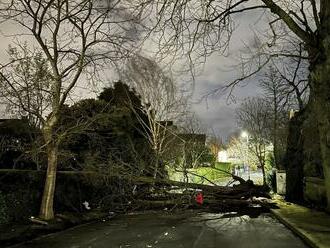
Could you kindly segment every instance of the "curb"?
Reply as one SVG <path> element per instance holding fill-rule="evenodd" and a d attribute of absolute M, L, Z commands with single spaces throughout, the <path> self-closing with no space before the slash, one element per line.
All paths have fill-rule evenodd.
<path fill-rule="evenodd" d="M 286 218 L 280 215 L 282 214 L 278 213 L 276 209 L 270 209 L 271 213 L 283 224 L 288 228 L 294 233 L 302 239 L 305 243 L 311 247 L 316 248 L 323 248 L 322 246 L 317 245 L 317 242 L 313 241 L 314 240 L 310 238 L 308 234 L 304 234 L 306 233 L 302 230 L 301 230 L 293 224 Z M 325 248 L 327 247 L 323 247 Z"/>

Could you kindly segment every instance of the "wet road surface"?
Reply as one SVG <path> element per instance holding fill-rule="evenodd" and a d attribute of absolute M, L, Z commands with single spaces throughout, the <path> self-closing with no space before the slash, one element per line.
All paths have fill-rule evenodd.
<path fill-rule="evenodd" d="M 18 248 L 109 248 L 212 248 L 220 247 L 227 248 L 260 248 L 264 247 L 269 248 L 300 248 L 307 247 L 302 241 L 269 214 L 264 214 L 256 218 L 251 218 L 247 216 L 223 218 L 223 214 L 201 213 L 189 211 L 177 213 L 169 213 L 165 212 L 134 214 L 118 217 L 108 221 L 92 223 L 77 227 L 61 232 L 42 237 L 13 247 Z"/>

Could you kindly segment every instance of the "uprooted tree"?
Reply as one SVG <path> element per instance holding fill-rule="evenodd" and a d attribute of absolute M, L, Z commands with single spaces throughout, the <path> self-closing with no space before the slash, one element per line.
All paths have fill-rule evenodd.
<path fill-rule="evenodd" d="M 57 132 L 56 127 L 60 118 L 62 108 L 67 101 L 76 86 L 84 84 L 92 77 L 96 76 L 102 66 L 116 63 L 120 59 L 125 58 L 138 44 L 140 22 L 142 17 L 143 4 L 129 1 L 117 1 L 67 0 L 27 1 L 23 0 L 0 2 L 0 21 L 18 25 L 17 33 L 14 33 L 19 41 L 25 35 L 33 38 L 30 47 L 37 47 L 49 66 L 51 80 L 40 85 L 48 96 L 50 105 L 47 117 L 35 108 L 23 108 L 26 112 L 37 117 L 41 125 L 42 134 L 47 153 L 48 163 L 45 184 L 40 211 L 40 218 L 47 220 L 54 218 L 53 202 L 55 186 L 59 144 L 67 132 Z M 18 103 L 23 103 L 21 96 L 18 92 L 17 85 L 13 80 L 9 65 L 20 61 L 14 60 L 1 65 L 1 81 L 6 83 L 6 87 L 10 88 Z"/>
<path fill-rule="evenodd" d="M 227 0 L 205 1 L 193 1 L 179 0 L 174 4 L 166 2 L 157 4 L 158 22 L 164 24 L 158 30 L 163 37 L 166 33 L 169 37 L 159 45 L 167 52 L 171 52 L 170 46 L 176 46 L 181 53 L 189 56 L 190 62 L 194 52 L 205 56 L 215 51 L 225 52 L 228 47 L 233 29 L 233 18 L 235 14 L 249 11 L 266 10 L 271 16 L 270 29 L 273 34 L 271 41 L 259 44 L 263 56 L 257 60 L 254 67 L 243 67 L 243 76 L 230 85 L 235 85 L 240 81 L 254 75 L 274 57 L 303 57 L 309 61 L 309 81 L 310 89 L 309 102 L 313 111 L 316 115 L 316 119 L 320 138 L 321 157 L 326 189 L 328 210 L 330 210 L 330 148 L 329 144 L 330 128 L 330 101 L 329 97 L 330 91 L 329 75 L 330 65 L 330 2 L 326 0 L 303 0 L 291 1 L 257 0 L 259 1 L 244 0 L 231 1 Z M 280 50 L 270 52 L 264 49 L 275 47 L 279 37 L 276 26 L 278 22 L 297 38 L 297 42 L 302 44 L 306 51 L 306 55 L 290 53 Z"/>

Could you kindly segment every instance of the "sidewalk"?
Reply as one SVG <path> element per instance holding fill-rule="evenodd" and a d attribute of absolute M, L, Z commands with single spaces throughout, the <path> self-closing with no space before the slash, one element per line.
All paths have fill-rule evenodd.
<path fill-rule="evenodd" d="M 272 209 L 271 212 L 284 224 L 290 229 L 304 240 L 308 244 L 312 247 L 319 248 L 330 248 L 330 215 L 326 213 L 314 210 L 298 205 L 291 203 L 289 203 L 279 199 L 275 199 L 274 202 L 276 202 L 279 208 L 280 209 Z"/>

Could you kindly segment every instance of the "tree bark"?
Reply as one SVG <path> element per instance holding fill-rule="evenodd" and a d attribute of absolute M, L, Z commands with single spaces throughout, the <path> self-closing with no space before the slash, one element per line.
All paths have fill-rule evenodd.
<path fill-rule="evenodd" d="M 279 169 L 280 165 L 279 161 L 278 144 L 278 107 L 279 103 L 277 99 L 278 99 L 277 94 L 278 96 L 278 93 L 274 85 L 273 96 L 274 96 L 273 105 L 274 116 L 273 121 L 273 148 L 274 160 L 274 164 L 277 169 Z"/>
<path fill-rule="evenodd" d="M 330 72 L 330 2 L 327 0 L 320 0 L 320 21 L 321 25 L 318 31 L 318 47 L 310 50 L 310 56 L 315 60 L 311 62 L 310 75 L 311 93 L 316 97 L 313 97 L 313 105 L 317 116 L 318 126 L 320 137 L 320 144 L 323 170 L 327 199 L 327 211 L 330 211 L 330 76 L 329 78 Z"/>
<path fill-rule="evenodd" d="M 321 64 L 317 64 L 311 72 L 311 78 L 312 88 L 314 92 L 315 96 L 313 99 L 313 103 L 314 109 L 317 115 L 318 122 L 318 126 L 320 137 L 320 143 L 322 162 L 323 171 L 325 182 L 326 191 L 327 197 L 327 209 L 330 213 L 330 77 L 329 79 L 330 71 L 330 35 L 327 39 L 328 45 L 325 55 L 329 55 Z"/>
<path fill-rule="evenodd" d="M 46 175 L 44 188 L 40 210 L 39 217 L 44 220 L 50 220 L 54 218 L 54 197 L 56 181 L 56 177 L 58 157 L 58 145 L 56 141 L 53 136 L 53 127 L 55 122 L 51 123 L 53 124 L 47 125 L 43 128 L 43 134 L 47 150 L 47 162 L 48 162 Z"/>
<path fill-rule="evenodd" d="M 264 185 L 268 184 L 266 182 L 267 180 L 266 179 L 265 164 L 263 163 L 261 167 L 262 171 L 263 179 L 263 185 Z"/>
<path fill-rule="evenodd" d="M 303 201 L 303 142 L 302 127 L 306 117 L 308 111 L 304 110 L 295 114 L 295 116 L 290 120 L 289 125 L 289 129 L 287 141 L 287 147 L 286 154 L 284 158 L 284 164 L 286 168 L 286 200 L 299 203 Z"/>

